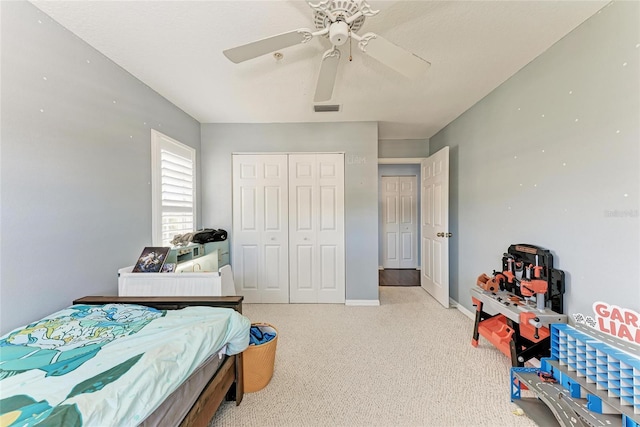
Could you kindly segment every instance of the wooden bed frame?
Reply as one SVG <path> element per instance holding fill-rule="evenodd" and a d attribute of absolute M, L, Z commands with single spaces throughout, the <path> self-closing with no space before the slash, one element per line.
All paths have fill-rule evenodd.
<path fill-rule="evenodd" d="M 181 427 L 201 426 L 207 427 L 223 400 L 235 400 L 237 406 L 242 400 L 244 392 L 243 385 L 243 369 L 242 352 L 233 356 L 228 356 L 205 387 L 196 401 L 180 424 Z M 73 301 L 74 304 L 107 304 L 111 303 L 136 304 L 147 306 L 162 310 L 175 310 L 191 306 L 205 306 L 231 308 L 242 314 L 242 306 L 243 296 L 213 297 L 208 296 L 170 297 L 129 297 L 107 296 L 87 296 Z"/>

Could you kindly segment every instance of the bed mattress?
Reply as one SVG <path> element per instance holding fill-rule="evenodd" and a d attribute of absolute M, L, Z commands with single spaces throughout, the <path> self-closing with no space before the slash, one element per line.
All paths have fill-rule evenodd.
<path fill-rule="evenodd" d="M 141 423 L 141 427 L 155 427 L 178 426 L 187 414 L 200 395 L 202 391 L 218 369 L 227 357 L 223 351 L 209 357 L 198 369 L 190 375 L 188 379 L 164 400 L 160 406 Z"/>

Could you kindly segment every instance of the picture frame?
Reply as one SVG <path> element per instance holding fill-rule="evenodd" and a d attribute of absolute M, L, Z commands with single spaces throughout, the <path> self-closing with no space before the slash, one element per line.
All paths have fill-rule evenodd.
<path fill-rule="evenodd" d="M 137 273 L 157 273 L 161 272 L 169 252 L 171 248 L 167 247 L 145 247 L 135 264 L 132 272 Z"/>

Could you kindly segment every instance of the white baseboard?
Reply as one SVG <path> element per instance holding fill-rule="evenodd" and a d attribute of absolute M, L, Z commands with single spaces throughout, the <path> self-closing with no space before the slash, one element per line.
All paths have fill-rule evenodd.
<path fill-rule="evenodd" d="M 380 266 L 377 268 L 380 270 L 384 270 L 384 267 Z"/>
<path fill-rule="evenodd" d="M 463 306 L 457 302 L 453 300 L 450 300 L 450 304 L 452 308 L 456 308 L 462 313 L 470 319 L 475 321 L 475 314 L 467 309 Z"/>
<path fill-rule="evenodd" d="M 380 305 L 380 301 L 378 300 L 346 300 L 344 305 L 351 306 L 378 306 Z"/>

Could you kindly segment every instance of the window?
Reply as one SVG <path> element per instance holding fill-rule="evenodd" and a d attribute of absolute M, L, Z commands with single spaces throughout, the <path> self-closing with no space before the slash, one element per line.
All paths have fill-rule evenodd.
<path fill-rule="evenodd" d="M 195 150 L 152 129 L 151 140 L 152 174 L 152 226 L 153 246 L 171 246 L 170 242 L 176 234 L 182 234 L 194 231 L 196 222 Z"/>

